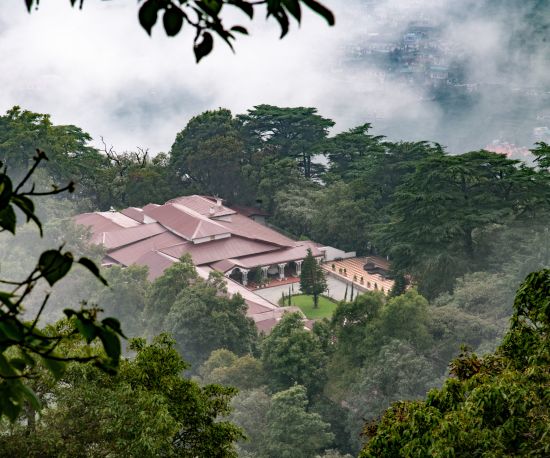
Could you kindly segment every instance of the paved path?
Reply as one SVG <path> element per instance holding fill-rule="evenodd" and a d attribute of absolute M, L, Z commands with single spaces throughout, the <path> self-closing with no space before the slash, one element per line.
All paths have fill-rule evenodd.
<path fill-rule="evenodd" d="M 272 303 L 277 305 L 284 291 L 285 297 L 288 293 L 289 289 L 289 285 L 284 285 L 254 290 L 254 293 L 262 297 Z M 327 276 L 328 292 L 326 295 L 336 300 L 342 300 L 345 294 L 346 284 L 345 282 L 331 276 Z M 294 292 L 291 287 L 291 294 L 300 294 L 299 283 L 294 283 Z"/>

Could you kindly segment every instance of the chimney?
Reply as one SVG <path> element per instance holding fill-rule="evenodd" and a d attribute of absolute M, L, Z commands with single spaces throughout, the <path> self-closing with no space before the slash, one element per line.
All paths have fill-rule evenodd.
<path fill-rule="evenodd" d="M 217 197 L 216 198 L 216 207 L 219 209 L 221 209 L 223 200 L 221 198 Z"/>
<path fill-rule="evenodd" d="M 213 206 L 212 205 L 209 209 L 209 212 L 210 216 L 214 215 L 216 211 L 215 207 Z"/>

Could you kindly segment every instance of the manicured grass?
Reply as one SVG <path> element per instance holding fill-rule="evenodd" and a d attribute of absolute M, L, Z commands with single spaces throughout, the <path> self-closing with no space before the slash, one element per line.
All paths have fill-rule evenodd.
<path fill-rule="evenodd" d="M 313 308 L 313 297 L 306 295 L 294 295 L 291 299 L 292 305 L 299 307 L 308 319 L 315 319 L 330 318 L 337 306 L 337 304 L 328 298 L 321 296 L 319 297 L 318 308 Z M 285 306 L 289 303 L 285 301 Z"/>

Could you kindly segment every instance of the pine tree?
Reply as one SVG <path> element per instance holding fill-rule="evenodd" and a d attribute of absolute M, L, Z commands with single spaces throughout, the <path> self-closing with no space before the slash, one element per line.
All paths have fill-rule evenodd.
<path fill-rule="evenodd" d="M 327 284 L 325 275 L 323 270 L 314 257 L 310 249 L 307 250 L 307 255 L 303 262 L 300 278 L 300 287 L 303 293 L 309 295 L 313 296 L 314 303 L 314 307 L 318 308 L 318 299 L 321 294 L 327 290 Z"/>
<path fill-rule="evenodd" d="M 288 306 L 289 306 L 293 305 L 291 303 L 292 292 L 291 294 L 291 288 L 289 284 L 288 295 L 288 301 L 287 299 Z"/>

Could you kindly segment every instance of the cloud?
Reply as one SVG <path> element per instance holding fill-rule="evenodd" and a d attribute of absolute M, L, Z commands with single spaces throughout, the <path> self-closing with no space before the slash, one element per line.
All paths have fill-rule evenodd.
<path fill-rule="evenodd" d="M 119 150 L 132 149 L 137 146 L 150 147 L 152 152 L 167 151 L 176 135 L 193 115 L 222 106 L 238 114 L 257 104 L 268 103 L 283 106 L 316 106 L 321 114 L 337 121 L 335 132 L 365 122 L 373 122 L 379 133 L 388 133 L 395 138 L 433 138 L 444 142 L 452 137 L 442 107 L 426 98 L 424 88 L 411 86 L 383 77 L 375 64 L 352 65 L 345 59 L 347 47 L 352 43 L 361 44 L 368 34 L 387 29 L 401 34 L 410 17 L 445 23 L 445 38 L 468 56 L 468 71 L 472 81 L 502 79 L 502 43 L 507 43 L 507 37 L 499 18 L 469 16 L 466 7 L 456 10 L 455 2 L 430 0 L 325 1 L 336 12 L 337 26 L 332 28 L 314 14 L 306 14 L 300 29 L 294 24 L 288 37 L 279 41 L 277 25 L 258 17 L 251 26 L 244 16 L 235 13 L 230 20 L 250 27 L 252 37 L 239 37 L 234 55 L 222 42 L 216 42 L 214 53 L 196 66 L 192 53 L 190 29 L 174 39 L 167 38 L 158 26 L 150 39 L 138 25 L 136 2 L 116 0 L 105 2 L 86 0 L 83 12 L 69 7 L 69 1 L 43 0 L 38 11 L 28 15 L 21 1 L 0 4 L 0 58 L 9 64 L 0 75 L 0 109 L 5 110 L 15 104 L 34 111 L 51 113 L 55 123 L 77 124 L 97 139 L 102 135 Z M 542 74 L 539 53 L 535 53 L 531 83 L 536 84 Z M 485 117 L 489 103 L 480 96 L 480 105 L 474 117 Z M 465 131 L 469 124 L 462 119 Z"/>

